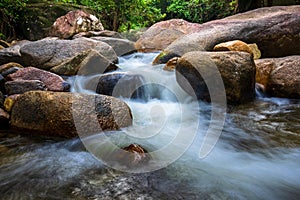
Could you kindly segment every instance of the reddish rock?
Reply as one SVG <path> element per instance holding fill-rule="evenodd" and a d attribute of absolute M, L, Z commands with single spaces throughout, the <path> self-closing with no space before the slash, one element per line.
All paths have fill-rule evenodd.
<path fill-rule="evenodd" d="M 29 67 L 21 69 L 14 73 L 9 75 L 8 78 L 8 79 L 13 81 L 18 80 L 38 80 L 42 82 L 46 85 L 47 89 L 51 91 L 69 91 L 70 87 L 70 85 L 66 82 L 59 76 L 53 73 L 42 70 L 32 67 Z"/>
<path fill-rule="evenodd" d="M 166 64 L 163 69 L 163 70 L 168 71 L 174 71 L 178 60 L 179 58 L 180 57 L 175 57 L 171 59 L 166 63 Z"/>
<path fill-rule="evenodd" d="M 18 94 L 22 94 L 28 91 L 39 90 L 43 91 L 47 90 L 47 88 L 44 83 L 38 80 L 16 80 L 14 81 L 9 81 L 5 83 L 5 85 L 6 93 L 9 95 Z"/>
<path fill-rule="evenodd" d="M 275 57 L 281 57 L 291 55 L 300 55 L 300 45 L 294 45 L 296 44 L 300 44 L 300 5 L 296 6 L 288 6 L 266 7 L 239 14 L 228 17 L 220 20 L 216 20 L 202 24 L 197 28 L 197 32 L 181 37 L 168 46 L 160 55 L 156 64 L 165 63 L 173 57 L 179 57 L 188 52 L 195 51 L 211 51 L 215 45 L 224 42 L 235 40 L 240 40 L 249 44 L 256 43 L 261 52 L 262 58 Z"/>
<path fill-rule="evenodd" d="M 286 98 L 295 98 L 300 99 L 300 56 L 296 56 L 291 56 L 280 58 L 265 59 L 257 60 L 256 63 L 257 73 L 256 77 L 257 81 L 265 86 L 266 93 L 272 96 Z"/>
<path fill-rule="evenodd" d="M 159 22 L 150 27 L 140 38 L 135 44 L 135 48 L 139 51 L 144 52 L 150 52 L 162 50 L 164 49 L 174 41 L 180 37 L 186 34 L 197 32 L 200 25 L 195 23 L 190 23 L 184 20 L 180 19 L 173 19 L 171 20 L 170 20 Z"/>
<path fill-rule="evenodd" d="M 82 32 L 93 31 L 99 31 L 104 30 L 104 29 L 101 23 L 98 18 L 84 11 L 80 10 L 75 10 L 77 11 L 71 11 L 64 16 L 61 17 L 57 19 L 51 27 L 49 32 L 49 36 L 51 36 L 58 37 L 63 39 L 67 39 L 78 33 Z"/>

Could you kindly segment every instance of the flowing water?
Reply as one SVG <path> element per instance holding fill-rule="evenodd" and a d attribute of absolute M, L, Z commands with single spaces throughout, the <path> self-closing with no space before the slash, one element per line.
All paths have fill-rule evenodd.
<path fill-rule="evenodd" d="M 134 120 L 133 126 L 124 129 L 120 132 L 108 132 L 112 141 L 119 145 L 124 146 L 134 142 L 140 144 L 146 149 L 150 151 L 161 149 L 173 141 L 177 133 L 183 134 L 182 141 L 175 141 L 176 148 L 170 149 L 161 156 L 168 156 L 176 153 L 177 148 L 186 150 L 182 156 L 164 168 L 146 173 L 128 173 L 116 170 L 106 166 L 93 155 L 87 151 L 80 139 L 64 140 L 57 140 L 50 138 L 38 138 L 21 136 L 14 133 L 2 132 L 0 140 L 0 199 L 176 199 L 300 199 L 300 102 L 295 100 L 268 98 L 258 94 L 255 101 L 245 105 L 228 108 L 225 124 L 221 135 L 214 149 L 204 158 L 199 158 L 199 150 L 211 119 L 210 113 L 211 105 L 206 103 L 193 101 L 176 83 L 174 73 L 162 71 L 162 66 L 151 66 L 151 61 L 158 54 L 141 54 L 137 53 L 120 58 L 121 71 L 142 74 L 146 81 L 156 83 L 146 88 L 143 99 L 122 99 L 131 107 Z M 84 77 L 78 76 L 69 80 L 73 85 L 73 92 L 88 93 L 95 93 L 95 84 L 90 84 L 91 80 L 97 80 L 98 76 Z"/>

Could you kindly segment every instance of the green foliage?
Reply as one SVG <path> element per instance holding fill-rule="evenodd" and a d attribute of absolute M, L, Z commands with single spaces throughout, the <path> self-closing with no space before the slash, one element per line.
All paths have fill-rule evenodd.
<path fill-rule="evenodd" d="M 216 19 L 223 18 L 234 13 L 235 6 L 236 4 L 236 0 L 194 0 L 190 1 L 184 0 L 171 0 L 169 1 L 169 5 L 167 8 L 167 17 L 168 19 L 173 18 L 182 18 L 189 21 L 194 22 L 201 23 L 206 22 L 210 20 Z"/>
<path fill-rule="evenodd" d="M 8 39 L 13 38 L 17 35 L 15 29 L 16 23 L 19 18 L 23 17 L 23 11 L 26 6 L 26 4 L 28 0 L 1 0 L 0 5 L 0 37 L 3 39 Z"/>

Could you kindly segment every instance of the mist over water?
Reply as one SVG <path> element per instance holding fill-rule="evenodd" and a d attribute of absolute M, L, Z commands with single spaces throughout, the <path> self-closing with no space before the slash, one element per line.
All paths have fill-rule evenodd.
<path fill-rule="evenodd" d="M 132 111 L 134 121 L 132 126 L 123 129 L 119 132 L 110 131 L 104 134 L 115 144 L 122 147 L 132 143 L 138 143 L 150 152 L 162 149 L 171 142 L 175 142 L 173 151 L 187 150 L 175 162 L 162 169 L 148 173 L 134 174 L 117 171 L 106 166 L 87 150 L 79 139 L 64 141 L 57 141 L 50 139 L 26 137 L 5 133 L 1 133 L 0 144 L 8 148 L 4 152 L 0 151 L 0 199 L 142 199 L 300 199 L 300 101 L 275 98 L 258 97 L 253 103 L 240 106 L 229 108 L 222 134 L 215 147 L 204 159 L 199 159 L 199 151 L 211 119 L 211 104 L 195 101 L 180 88 L 176 82 L 174 73 L 162 71 L 162 65 L 152 66 L 151 62 L 157 54 L 153 53 L 149 54 L 137 53 L 120 58 L 120 71 L 142 75 L 148 86 L 144 91 L 143 99 L 120 98 L 128 104 Z M 76 92 L 94 94 L 99 74 L 88 77 L 75 77 L 68 79 L 72 84 L 72 92 Z M 173 152 L 163 152 L 160 157 L 166 157 L 173 154 Z M 181 134 L 181 140 L 175 140 L 177 133 Z"/>

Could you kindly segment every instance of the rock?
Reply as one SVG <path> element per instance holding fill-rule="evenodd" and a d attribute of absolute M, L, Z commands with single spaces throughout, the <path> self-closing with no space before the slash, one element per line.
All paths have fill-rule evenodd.
<path fill-rule="evenodd" d="M 21 95 L 15 103 L 12 110 L 10 123 L 13 130 L 17 130 L 34 134 L 45 135 L 57 137 L 74 137 L 94 134 L 98 133 L 104 130 L 117 130 L 123 127 L 130 126 L 132 123 L 132 117 L 130 109 L 125 103 L 118 99 L 112 97 L 101 95 L 94 95 L 78 94 L 59 92 L 31 91 Z"/>
<path fill-rule="evenodd" d="M 273 60 L 274 59 L 258 59 L 260 60 L 255 60 L 256 68 L 256 82 L 263 85 L 265 87 L 266 87 L 269 81 L 270 76 L 271 72 L 275 69 L 275 65 L 276 65 Z"/>
<path fill-rule="evenodd" d="M 261 52 L 258 47 L 257 44 L 253 43 L 255 44 L 248 44 L 248 45 L 250 48 L 252 52 L 254 60 L 258 60 L 257 59 L 261 58 Z"/>
<path fill-rule="evenodd" d="M 133 167 L 145 164 L 150 161 L 151 157 L 145 149 L 141 146 L 137 144 L 129 144 L 131 145 L 121 148 L 123 149 L 118 149 L 114 150 L 110 155 L 109 153 L 108 159 L 111 161 L 117 162 L 120 166 L 120 164 L 129 167 Z"/>
<path fill-rule="evenodd" d="M 19 69 L 24 67 L 18 63 L 12 62 L 9 63 L 7 63 L 0 66 L 0 72 L 3 76 L 3 73 L 6 74 L 4 77 L 8 75 L 9 74 L 11 74 L 4 71 L 11 69 L 12 68 Z M 13 69 L 12 71 L 14 71 Z"/>
<path fill-rule="evenodd" d="M 300 56 L 298 55 L 296 56 L 291 56 L 280 58 L 264 59 L 256 61 L 257 73 L 256 78 L 258 83 L 264 85 L 267 93 L 272 96 L 286 98 L 295 98 L 300 99 Z"/>
<path fill-rule="evenodd" d="M 10 117 L 8 113 L 6 112 L 1 108 L 0 109 L 0 129 L 8 129 L 9 125 L 9 119 Z"/>
<path fill-rule="evenodd" d="M 11 112 L 13 106 L 17 99 L 19 98 L 20 94 L 14 94 L 16 95 L 11 95 L 5 98 L 4 104 L 4 108 L 7 112 Z"/>
<path fill-rule="evenodd" d="M 14 67 L 12 67 L 2 72 L 1 75 L 5 78 L 9 75 L 14 73 L 18 71 L 20 68 Z"/>
<path fill-rule="evenodd" d="M 0 45 L 5 48 L 11 47 L 10 46 L 10 44 L 3 40 L 0 40 Z"/>
<path fill-rule="evenodd" d="M 138 98 L 139 97 L 141 93 L 143 93 L 141 86 L 143 86 L 144 78 L 140 75 L 136 74 L 132 74 L 124 72 L 113 72 L 115 73 L 110 73 L 101 75 L 98 82 L 96 91 L 98 94 L 102 94 L 117 97 L 134 98 Z"/>
<path fill-rule="evenodd" d="M 238 51 L 250 53 L 252 56 L 253 54 L 253 58 L 256 59 L 260 58 L 261 55 L 260 50 L 259 50 L 257 45 L 255 44 L 248 44 L 242 41 L 238 40 L 233 40 L 235 41 L 232 41 L 221 43 L 217 45 L 212 49 L 215 51 Z"/>
<path fill-rule="evenodd" d="M 159 51 L 164 49 L 174 41 L 180 37 L 186 34 L 197 32 L 200 25 L 195 23 L 190 23 L 184 20 L 180 19 L 173 19 L 165 21 L 159 22 L 150 27 L 140 38 L 135 44 L 135 48 L 139 51 L 144 52 L 150 52 Z"/>
<path fill-rule="evenodd" d="M 69 91 L 70 89 L 70 85 L 66 82 L 59 76 L 50 72 L 49 72 L 32 67 L 28 67 L 19 70 L 16 72 L 8 76 L 8 80 L 14 81 L 25 80 L 38 80 L 44 83 L 48 90 L 53 91 Z"/>
<path fill-rule="evenodd" d="M 108 37 L 124 39 L 124 37 L 119 33 L 114 31 L 104 30 L 102 31 L 94 31 L 82 32 L 77 34 L 73 36 L 73 39 L 83 37 L 100 37 L 98 36 L 103 37 Z"/>
<path fill-rule="evenodd" d="M 75 56 L 69 60 L 55 67 L 51 68 L 51 70 L 50 71 L 60 75 L 67 75 L 67 76 L 79 74 L 80 75 L 87 75 L 100 74 L 118 69 L 118 67 L 113 63 L 106 59 L 105 57 L 94 50 L 88 50 L 90 51 L 85 51 Z"/>
<path fill-rule="evenodd" d="M 0 90 L 0 108 L 4 108 L 4 102 L 5 98 L 2 92 Z"/>
<path fill-rule="evenodd" d="M 98 53 L 102 55 L 111 62 L 116 63 L 118 60 L 118 58 L 112 47 L 106 43 L 86 38 L 80 38 L 72 40 L 61 40 L 55 39 L 47 38 L 42 40 L 36 41 L 23 46 L 20 50 L 23 59 L 25 64 L 24 66 L 31 66 L 42 69 L 48 70 L 61 64 L 81 54 L 86 51 L 93 50 L 97 51 Z"/>
<path fill-rule="evenodd" d="M 18 94 L 22 94 L 28 91 L 39 90 L 43 91 L 47 90 L 47 88 L 44 83 L 38 80 L 16 80 L 14 81 L 9 81 L 5 83 L 5 85 L 6 93 L 9 95 Z"/>
<path fill-rule="evenodd" d="M 211 101 L 210 95 L 214 95 L 215 99 L 219 99 L 222 100 L 222 91 L 225 87 L 226 96 L 228 104 L 239 104 L 251 101 L 255 98 L 255 65 L 252 57 L 250 54 L 242 52 L 205 52 L 199 51 L 197 52 L 190 52 L 182 56 L 178 61 L 176 67 L 176 79 L 180 86 L 188 93 L 202 100 Z M 208 88 L 214 89 L 209 92 Z"/>
<path fill-rule="evenodd" d="M 168 71 L 174 71 L 178 60 L 179 58 L 180 57 L 175 57 L 171 59 L 166 63 L 166 64 L 163 69 L 163 70 Z"/>
<path fill-rule="evenodd" d="M 76 34 L 81 32 L 92 31 L 100 31 L 104 30 L 103 26 L 97 17 L 86 12 L 81 10 L 74 10 L 76 11 L 71 11 L 66 14 L 66 15 L 61 17 L 56 20 L 50 29 L 49 34 L 49 36 L 60 37 L 58 38 L 66 39 L 70 38 Z"/>
<path fill-rule="evenodd" d="M 25 41 L 24 43 L 17 44 L 12 46 L 8 48 L 1 49 L 0 52 L 0 65 L 6 64 L 12 62 L 23 64 L 23 59 L 22 59 L 19 51 L 22 45 L 25 45 Z"/>
<path fill-rule="evenodd" d="M 117 55 L 118 56 L 120 56 L 132 53 L 136 51 L 135 47 L 133 42 L 126 39 L 115 38 L 105 37 L 92 37 L 91 39 L 104 42 L 108 44 L 113 48 Z"/>
<path fill-rule="evenodd" d="M 22 12 L 25 13 L 26 17 L 17 19 L 18 37 L 27 39 L 33 41 L 39 40 L 47 36 L 50 27 L 52 26 L 56 19 L 66 14 L 70 11 L 78 9 L 86 9 L 86 7 L 80 7 L 73 4 L 69 4 L 67 5 L 61 2 L 55 1 L 47 1 L 43 0 L 41 1 L 35 0 L 31 0 L 26 2 L 26 6 L 22 8 Z"/>
<path fill-rule="evenodd" d="M 267 7 L 262 8 L 239 14 L 234 15 L 220 20 L 216 20 L 202 24 L 198 28 L 197 26 L 198 31 L 194 33 L 186 35 L 178 39 L 168 46 L 158 57 L 155 64 L 167 63 L 166 62 L 173 57 L 179 57 L 188 52 L 195 51 L 211 51 L 215 45 L 226 41 L 239 40 L 243 41 L 249 44 L 256 43 L 261 51 L 262 56 L 263 58 L 274 57 L 281 57 L 289 55 L 295 55 L 300 54 L 300 46 L 295 44 L 300 44 L 300 25 L 300 5 L 296 6 L 289 6 Z"/>

